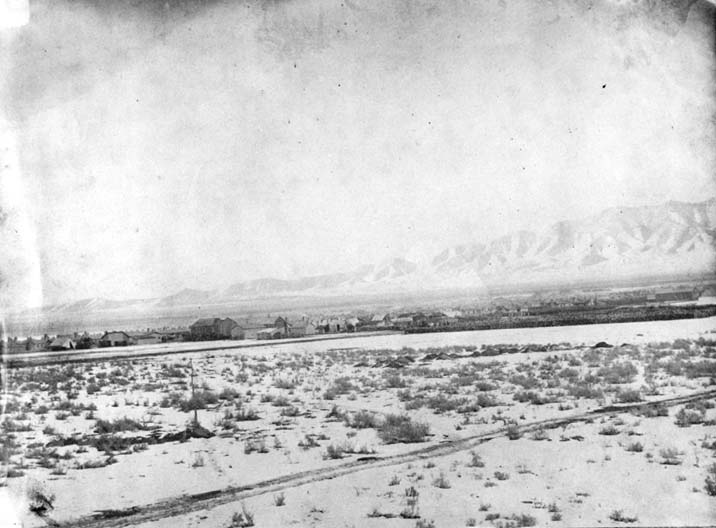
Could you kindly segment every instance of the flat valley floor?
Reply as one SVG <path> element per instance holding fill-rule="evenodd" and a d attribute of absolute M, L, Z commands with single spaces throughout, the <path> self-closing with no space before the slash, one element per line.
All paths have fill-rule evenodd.
<path fill-rule="evenodd" d="M 2 438 L 4 478 L 0 492 L 6 526 L 46 526 L 238 527 L 247 526 L 404 527 L 635 526 L 714 525 L 716 512 L 716 318 L 692 320 L 415 335 L 391 335 L 151 357 L 9 369 L 4 375 Z"/>

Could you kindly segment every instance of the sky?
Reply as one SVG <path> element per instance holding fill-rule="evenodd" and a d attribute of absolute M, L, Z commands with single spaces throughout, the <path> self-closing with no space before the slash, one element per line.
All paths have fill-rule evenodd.
<path fill-rule="evenodd" d="M 716 194 L 716 115 L 713 10 L 706 2 L 663 2 L 600 0 L 343 0 L 204 2 L 173 0 L 167 2 L 30 0 L 27 19 L 0 30 L 0 128 L 2 155 L 0 208 L 4 254 L 0 259 L 1 301 L 8 306 L 33 306 L 89 297 L 140 298 L 171 294 L 184 287 L 208 289 L 258 277 L 285 278 L 349 270 L 396 256 L 418 259 L 454 244 L 484 242 L 510 231 L 593 214 L 607 207 L 704 200 Z"/>

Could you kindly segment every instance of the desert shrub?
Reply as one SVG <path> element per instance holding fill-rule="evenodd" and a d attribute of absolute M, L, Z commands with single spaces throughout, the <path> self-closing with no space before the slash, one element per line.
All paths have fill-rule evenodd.
<path fill-rule="evenodd" d="M 452 486 L 451 485 L 449 481 L 443 472 L 440 472 L 439 476 L 434 479 L 432 483 L 435 487 L 442 489 L 448 489 Z"/>
<path fill-rule="evenodd" d="M 520 438 L 521 438 L 522 434 L 517 424 L 511 424 L 507 427 L 506 432 L 506 436 L 511 440 L 516 440 Z"/>
<path fill-rule="evenodd" d="M 345 419 L 345 424 L 349 427 L 357 429 L 378 428 L 379 424 L 379 418 L 375 413 L 365 410 L 361 410 L 353 414 Z"/>
<path fill-rule="evenodd" d="M 620 430 L 613 424 L 610 423 L 600 429 L 599 432 L 600 435 L 611 436 L 620 434 Z"/>
<path fill-rule="evenodd" d="M 520 386 L 525 390 L 541 388 L 540 380 L 535 377 L 531 376 L 526 376 L 521 374 L 510 377 L 509 381 L 514 384 Z"/>
<path fill-rule="evenodd" d="M 534 405 L 542 405 L 548 403 L 552 403 L 555 401 L 554 398 L 543 396 L 539 393 L 535 391 L 519 391 L 512 396 L 514 400 L 522 403 L 529 402 Z"/>
<path fill-rule="evenodd" d="M 205 463 L 205 459 L 201 453 L 196 453 L 191 465 L 192 468 L 204 467 Z"/>
<path fill-rule="evenodd" d="M 111 434 L 119 432 L 142 430 L 146 428 L 137 421 L 124 417 L 112 421 L 100 419 L 95 422 L 95 432 L 99 434 Z"/>
<path fill-rule="evenodd" d="M 685 407 L 681 409 L 675 416 L 675 424 L 680 427 L 688 427 L 693 424 L 699 424 L 704 422 L 705 418 L 705 409 L 690 409 Z"/>
<path fill-rule="evenodd" d="M 419 519 L 415 524 L 415 528 L 435 528 L 435 522 L 432 520 Z"/>
<path fill-rule="evenodd" d="M 274 380 L 274 387 L 281 389 L 288 390 L 292 390 L 296 388 L 297 384 L 297 380 L 290 380 L 282 378 L 277 378 L 279 379 Z"/>
<path fill-rule="evenodd" d="M 498 513 L 489 513 L 485 516 L 485 520 L 488 521 L 493 521 L 500 518 L 501 515 Z"/>
<path fill-rule="evenodd" d="M 638 372 L 637 367 L 629 361 L 618 363 L 614 363 L 610 365 L 602 367 L 597 372 L 598 376 L 602 377 L 607 384 L 620 384 L 631 383 Z"/>
<path fill-rule="evenodd" d="M 32 425 L 28 422 L 18 422 L 9 418 L 5 418 L 5 419 L 0 426 L 5 433 L 22 432 L 27 432 L 32 431 Z M 57 419 L 63 419 L 62 417 Z M 63 417 L 66 418 L 67 416 Z"/>
<path fill-rule="evenodd" d="M 346 377 L 340 377 L 335 379 L 332 385 L 328 388 L 324 394 L 324 399 L 332 400 L 337 396 L 347 394 L 354 390 L 357 390 L 357 387 L 351 382 L 350 378 Z"/>
<path fill-rule="evenodd" d="M 536 525 L 537 521 L 535 517 L 527 514 L 514 514 L 507 518 L 509 522 L 505 523 L 505 527 L 506 526 L 517 528 L 526 527 L 531 527 Z"/>
<path fill-rule="evenodd" d="M 298 442 L 298 446 L 305 450 L 316 447 L 319 447 L 320 445 L 314 436 L 306 434 L 303 439 Z"/>
<path fill-rule="evenodd" d="M 541 428 L 539 428 L 532 434 L 531 439 L 537 441 L 542 441 L 549 440 L 549 436 L 545 429 Z"/>
<path fill-rule="evenodd" d="M 185 377 L 185 373 L 182 365 L 178 364 L 172 365 L 164 364 L 160 373 L 163 377 L 176 378 L 181 378 Z"/>
<path fill-rule="evenodd" d="M 327 413 L 326 418 L 327 420 L 336 421 L 344 421 L 348 419 L 348 414 L 336 405 L 333 405 L 330 411 Z"/>
<path fill-rule="evenodd" d="M 497 471 L 495 473 L 494 471 L 494 476 L 497 480 L 501 481 L 508 480 L 509 478 L 509 474 L 505 472 Z"/>
<path fill-rule="evenodd" d="M 598 399 L 603 397 L 603 391 L 597 387 L 590 383 L 584 382 L 580 382 L 566 386 L 567 393 L 571 396 L 578 399 Z"/>
<path fill-rule="evenodd" d="M 625 449 L 630 452 L 642 452 L 643 450 L 643 444 L 637 441 L 638 442 L 633 442 L 626 447 Z"/>
<path fill-rule="evenodd" d="M 244 447 L 244 454 L 250 454 L 254 452 L 263 453 L 268 453 L 269 451 L 265 439 L 261 438 L 256 439 L 251 439 L 246 441 Z"/>
<path fill-rule="evenodd" d="M 642 416 L 647 418 L 651 418 L 663 416 L 668 416 L 669 412 L 667 407 L 660 405 L 655 406 L 644 406 L 637 408 L 631 410 L 630 412 L 639 416 Z"/>
<path fill-rule="evenodd" d="M 93 447 L 99 451 L 104 451 L 108 453 L 116 451 L 123 451 L 132 446 L 132 440 L 124 437 L 110 434 L 106 434 L 91 438 L 88 443 Z"/>
<path fill-rule="evenodd" d="M 485 466 L 484 462 L 481 457 L 477 452 L 473 451 L 471 451 L 471 458 L 467 465 L 470 467 L 482 468 Z"/>
<path fill-rule="evenodd" d="M 709 441 L 708 438 L 704 438 L 702 442 L 701 447 L 705 449 L 716 450 L 716 440 L 712 441 Z"/>
<path fill-rule="evenodd" d="M 398 374 L 391 374 L 385 377 L 385 388 L 405 388 L 407 385 L 405 379 Z"/>
<path fill-rule="evenodd" d="M 325 458 L 330 459 L 342 459 L 346 453 L 345 446 L 338 444 L 329 444 L 326 449 Z"/>
<path fill-rule="evenodd" d="M 666 373 L 671 376 L 679 376 L 683 373 L 684 369 L 684 362 L 677 359 L 673 359 L 664 364 L 663 367 Z"/>
<path fill-rule="evenodd" d="M 284 506 L 285 504 L 285 494 L 283 492 L 276 494 L 274 497 L 274 504 L 278 507 Z"/>
<path fill-rule="evenodd" d="M 580 377 L 579 376 L 579 372 L 577 369 L 573 368 L 563 368 L 559 373 L 559 377 L 562 378 L 570 380 L 575 380 Z"/>
<path fill-rule="evenodd" d="M 709 377 L 716 377 L 716 361 L 710 360 L 700 360 L 702 361 L 687 363 L 686 366 L 686 374 L 688 378 Z"/>
<path fill-rule="evenodd" d="M 290 401 L 286 397 L 282 396 L 278 396 L 274 398 L 273 397 L 272 404 L 273 406 L 278 407 L 287 407 L 291 405 Z"/>
<path fill-rule="evenodd" d="M 240 408 L 233 416 L 236 421 L 254 421 L 259 419 L 260 417 L 254 409 L 250 408 Z"/>
<path fill-rule="evenodd" d="M 439 414 L 445 412 L 453 411 L 458 409 L 467 402 L 464 398 L 450 398 L 442 394 L 425 399 L 425 405 Z"/>
<path fill-rule="evenodd" d="M 234 389 L 230 387 L 226 387 L 219 393 L 218 398 L 221 400 L 232 401 L 241 395 Z"/>
<path fill-rule="evenodd" d="M 182 394 L 174 392 L 164 396 L 158 405 L 163 408 L 178 407 L 183 398 Z"/>
<path fill-rule="evenodd" d="M 501 405 L 501 402 L 498 401 L 496 397 L 488 394 L 478 394 L 476 402 L 478 406 L 484 408 L 489 407 L 493 407 Z"/>
<path fill-rule="evenodd" d="M 615 510 L 609 515 L 609 519 L 616 522 L 633 523 L 637 521 L 638 519 L 636 516 L 632 517 L 624 515 L 622 510 Z"/>
<path fill-rule="evenodd" d="M 707 475 L 705 481 L 705 490 L 709 496 L 716 496 L 716 463 L 712 463 L 707 469 Z"/>
<path fill-rule="evenodd" d="M 498 389 L 497 385 L 489 382 L 487 381 L 481 380 L 475 382 L 474 387 L 477 390 L 483 392 L 487 392 L 492 391 Z"/>
<path fill-rule="evenodd" d="M 219 400 L 218 395 L 212 391 L 207 390 L 196 391 L 189 399 L 183 399 L 179 401 L 179 409 L 183 412 L 189 412 L 195 410 L 205 409 L 207 406 L 216 404 Z"/>
<path fill-rule="evenodd" d="M 634 403 L 642 401 L 642 396 L 640 391 L 636 390 L 625 390 L 619 391 L 616 395 L 616 400 L 621 403 Z"/>
<path fill-rule="evenodd" d="M 27 494 L 29 504 L 28 507 L 30 511 L 38 515 L 42 516 L 49 510 L 54 508 L 53 504 L 55 499 L 55 495 L 44 490 L 39 483 L 32 483 L 28 489 Z"/>
<path fill-rule="evenodd" d="M 415 443 L 425 441 L 425 437 L 429 434 L 429 425 L 421 422 L 414 422 L 407 416 L 403 415 L 387 414 L 384 419 L 378 430 L 378 435 L 384 442 L 389 444 L 396 443 Z"/>
<path fill-rule="evenodd" d="M 285 417 L 295 417 L 300 415 L 300 409 L 292 405 L 290 405 L 286 407 L 283 407 L 280 414 Z"/>

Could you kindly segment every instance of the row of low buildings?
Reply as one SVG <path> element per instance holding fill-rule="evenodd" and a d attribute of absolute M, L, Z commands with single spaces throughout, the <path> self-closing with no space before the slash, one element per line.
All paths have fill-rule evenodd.
<path fill-rule="evenodd" d="M 185 329 L 175 329 L 173 330 L 148 330 L 144 332 L 108 331 L 101 335 L 90 336 L 88 333 L 51 336 L 46 335 L 41 338 L 35 338 L 29 337 L 23 340 L 16 337 L 11 337 L 5 342 L 4 347 L 7 353 L 16 353 L 46 351 L 59 351 L 89 349 L 94 348 L 150 344 L 185 340 L 189 334 Z"/>
<path fill-rule="evenodd" d="M 629 304 L 657 304 L 694 301 L 701 295 L 715 295 L 711 290 L 705 290 L 672 288 L 653 291 L 614 292 L 603 296 L 549 296 L 545 298 L 497 298 L 479 307 L 450 310 L 362 314 L 357 316 L 314 318 L 306 316 L 291 318 L 283 316 L 260 319 L 236 319 L 215 317 L 198 319 L 187 328 L 167 328 L 160 330 L 147 330 L 142 332 L 108 331 L 101 335 L 90 336 L 86 333 L 21 340 L 17 338 L 10 338 L 3 344 L 7 354 L 48 350 L 54 351 L 152 344 L 181 341 L 200 341 L 225 339 L 236 340 L 250 339 L 263 340 L 298 338 L 322 334 L 387 330 L 405 330 L 419 328 L 429 328 L 442 329 L 469 324 L 486 317 L 506 317 L 537 316 L 554 312 L 580 311 Z"/>
<path fill-rule="evenodd" d="M 197 320 L 189 328 L 189 335 L 191 340 L 232 339 L 257 339 L 264 340 L 268 339 L 295 338 L 328 333 L 354 332 L 359 330 L 361 321 L 357 318 L 334 318 L 311 320 L 307 318 L 301 318 L 293 320 L 281 316 L 263 321 L 246 321 L 238 322 L 229 318 L 205 318 Z"/>

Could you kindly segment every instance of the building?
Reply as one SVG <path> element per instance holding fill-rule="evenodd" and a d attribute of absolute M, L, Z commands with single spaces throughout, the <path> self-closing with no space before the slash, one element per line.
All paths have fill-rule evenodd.
<path fill-rule="evenodd" d="M 263 328 L 257 332 L 256 337 L 257 339 L 262 340 L 279 339 L 284 337 L 283 329 L 275 328 Z"/>
<path fill-rule="evenodd" d="M 685 289 L 681 290 L 670 290 L 658 292 L 655 293 L 655 302 L 659 303 L 672 302 L 689 302 L 698 300 L 699 296 L 699 291 L 696 289 Z"/>
<path fill-rule="evenodd" d="M 188 329 L 178 328 L 173 329 L 163 329 L 155 332 L 161 336 L 161 342 L 166 342 L 181 341 L 189 339 L 190 333 Z"/>
<path fill-rule="evenodd" d="M 222 319 L 220 318 L 203 318 L 198 320 L 190 326 L 191 340 L 231 339 L 231 330 L 238 326 L 237 322 L 229 318 Z"/>
<path fill-rule="evenodd" d="M 143 333 L 134 333 L 130 335 L 134 343 L 140 345 L 157 344 L 163 342 L 163 335 L 159 332 L 153 331 Z"/>
<path fill-rule="evenodd" d="M 286 318 L 282 317 L 277 317 L 271 327 L 281 330 L 284 337 L 289 336 L 291 332 L 291 325 Z"/>
<path fill-rule="evenodd" d="M 390 315 L 386 314 L 375 314 L 371 319 L 371 325 L 379 327 L 386 327 L 391 326 L 391 319 Z"/>
<path fill-rule="evenodd" d="M 403 329 L 413 326 L 414 319 L 412 314 L 399 314 L 397 317 L 393 318 L 391 322 L 393 326 Z"/>
<path fill-rule="evenodd" d="M 58 336 L 50 342 L 49 349 L 52 351 L 75 350 L 75 343 L 70 337 L 62 336 Z"/>
<path fill-rule="evenodd" d="M 309 322 L 298 322 L 291 325 L 289 329 L 289 337 L 301 337 L 315 335 L 317 332 L 317 327 L 313 323 Z"/>
<path fill-rule="evenodd" d="M 237 324 L 230 332 L 232 341 L 233 340 L 241 340 L 245 339 L 246 335 L 245 331 L 242 327 Z"/>
<path fill-rule="evenodd" d="M 125 332 L 121 331 L 111 331 L 106 333 L 99 339 L 99 346 L 104 347 L 127 346 L 133 344 L 133 341 L 130 335 Z"/>
<path fill-rule="evenodd" d="M 356 332 L 361 325 L 362 325 L 362 322 L 356 317 L 351 317 L 345 321 L 346 329 L 347 332 Z"/>

